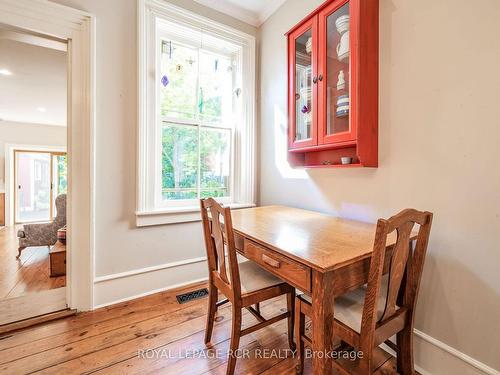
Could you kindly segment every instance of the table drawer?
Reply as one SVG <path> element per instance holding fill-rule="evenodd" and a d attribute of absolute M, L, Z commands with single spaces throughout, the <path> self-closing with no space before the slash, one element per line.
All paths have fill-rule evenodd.
<path fill-rule="evenodd" d="M 281 278 L 285 281 L 303 291 L 311 292 L 311 269 L 307 266 L 301 264 L 289 258 L 268 249 L 252 241 L 245 239 L 242 253 L 246 257 L 254 261 L 270 272 Z"/>

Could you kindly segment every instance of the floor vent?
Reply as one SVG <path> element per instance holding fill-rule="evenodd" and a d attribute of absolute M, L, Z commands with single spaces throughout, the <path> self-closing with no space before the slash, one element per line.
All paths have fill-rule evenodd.
<path fill-rule="evenodd" d="M 197 299 L 202 298 L 208 295 L 208 289 L 206 288 L 202 288 L 204 289 L 201 289 L 186 293 L 179 295 L 176 296 L 178 303 L 181 304 Z"/>

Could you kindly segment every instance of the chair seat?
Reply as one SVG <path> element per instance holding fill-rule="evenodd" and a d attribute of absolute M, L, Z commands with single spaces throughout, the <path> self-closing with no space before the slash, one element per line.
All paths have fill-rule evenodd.
<path fill-rule="evenodd" d="M 354 330 L 359 334 L 361 330 L 361 321 L 363 312 L 366 288 L 366 283 L 364 286 L 339 297 L 335 298 L 334 314 L 336 319 Z M 377 305 L 377 318 L 380 319 L 384 313 L 388 284 L 388 275 L 383 275 Z M 304 294 L 299 297 L 312 304 L 312 300 L 310 296 Z"/>
<path fill-rule="evenodd" d="M 250 293 L 262 289 L 282 284 L 285 282 L 267 271 L 261 267 L 256 263 L 252 261 L 246 261 L 238 264 L 240 276 L 241 288 L 241 293 Z"/>

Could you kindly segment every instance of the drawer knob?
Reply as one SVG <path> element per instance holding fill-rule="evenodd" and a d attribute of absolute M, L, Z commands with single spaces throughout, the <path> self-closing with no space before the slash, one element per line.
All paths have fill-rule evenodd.
<path fill-rule="evenodd" d="M 276 268 L 280 268 L 280 262 L 264 254 L 263 253 L 262 258 L 263 262 L 272 267 Z"/>

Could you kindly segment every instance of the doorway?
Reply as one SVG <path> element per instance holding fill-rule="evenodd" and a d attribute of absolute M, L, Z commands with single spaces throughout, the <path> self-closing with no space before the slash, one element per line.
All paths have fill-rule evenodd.
<path fill-rule="evenodd" d="M 68 42 L 0 24 L 0 67 L 3 73 L 0 77 L 0 98 L 9 104 L 2 108 L 2 120 L 0 124 L 0 149 L 6 150 L 0 154 L 0 164 L 5 165 L 5 172 L 0 174 L 0 183 L 6 187 L 6 200 L 13 215 L 0 230 L 0 329 L 0 333 L 17 322 L 48 314 L 68 312 L 66 293 L 66 232 L 68 179 L 67 150 L 68 134 L 68 78 L 67 73 L 70 60 L 67 52 Z"/>
<path fill-rule="evenodd" d="M 14 163 L 15 167 L 14 171 L 15 213 L 15 224 L 34 222 L 52 221 L 57 213 L 55 203 L 56 197 L 67 192 L 67 154 L 63 152 L 45 152 L 30 150 L 14 150 Z"/>
<path fill-rule="evenodd" d="M 87 12 L 50 2 L 41 2 L 37 0 L 25 0 L 21 2 L 0 0 L 2 7 L 0 14 L 0 26 L 21 31 L 36 36 L 46 37 L 47 45 L 53 46 L 55 42 L 65 42 L 67 54 L 67 149 L 71 151 L 68 157 L 68 225 L 67 248 L 68 253 L 66 301 L 69 308 L 86 311 L 93 308 L 94 246 L 94 217 L 95 199 L 94 172 L 95 152 L 93 135 L 95 131 L 95 17 Z M 5 188 L 5 206 L 6 222 L 13 224 L 14 220 L 12 183 L 2 186 L 0 181 L 0 209 L 3 188 Z M 5 163 L 5 175 L 13 174 L 13 163 Z M 37 144 L 24 138 L 21 144 Z M 13 153 L 8 155 L 6 149 L 5 156 L 13 160 Z M 20 323 L 16 327 L 25 326 L 30 322 Z M 36 107 L 43 114 L 44 107 Z M 12 142 L 10 146 L 17 146 L 19 142 Z M 18 316 L 18 320 L 24 317 Z"/>

